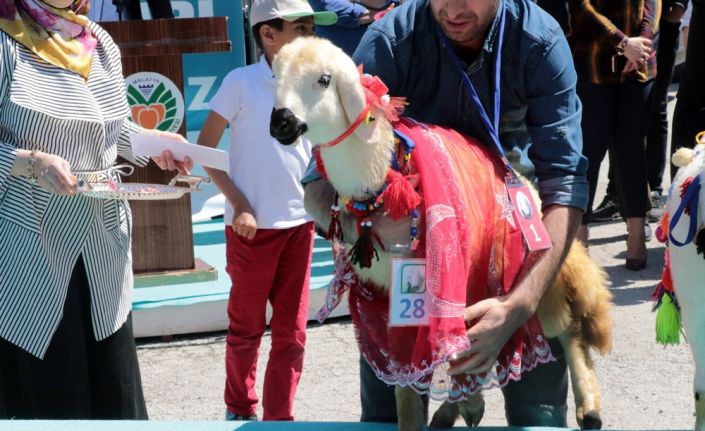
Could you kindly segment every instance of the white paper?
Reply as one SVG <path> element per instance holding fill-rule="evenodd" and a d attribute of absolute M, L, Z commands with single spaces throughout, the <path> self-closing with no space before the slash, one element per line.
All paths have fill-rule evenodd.
<path fill-rule="evenodd" d="M 173 139 L 157 135 L 147 132 L 140 132 L 132 135 L 131 140 L 133 152 L 136 156 L 149 156 L 147 157 L 161 156 L 162 151 L 166 150 L 170 150 L 175 160 L 183 161 L 187 155 L 196 164 L 229 172 L 229 163 L 228 154 L 224 151 L 190 143 L 177 141 Z"/>

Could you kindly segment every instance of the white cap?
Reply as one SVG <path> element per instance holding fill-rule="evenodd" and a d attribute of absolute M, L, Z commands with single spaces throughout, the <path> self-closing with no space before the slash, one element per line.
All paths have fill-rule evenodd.
<path fill-rule="evenodd" d="M 333 12 L 328 11 L 314 12 L 309 3 L 305 0 L 253 0 L 250 7 L 249 14 L 249 21 L 251 28 L 259 23 L 278 18 L 288 21 L 294 21 L 303 17 L 312 16 L 316 25 L 331 25 L 337 23 L 337 15 Z"/>

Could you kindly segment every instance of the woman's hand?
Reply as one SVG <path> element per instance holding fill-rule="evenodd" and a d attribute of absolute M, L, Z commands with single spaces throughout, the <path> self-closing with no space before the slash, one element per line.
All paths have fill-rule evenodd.
<path fill-rule="evenodd" d="M 627 39 L 627 43 L 624 49 L 624 56 L 631 62 L 637 64 L 645 64 L 652 54 L 652 40 L 642 37 L 631 37 Z"/>
<path fill-rule="evenodd" d="M 183 161 L 175 160 L 170 150 L 163 151 L 161 156 L 155 156 L 151 159 L 163 170 L 176 170 L 180 173 L 184 175 L 190 175 L 190 170 L 194 166 L 192 161 L 187 155 Z"/>
<path fill-rule="evenodd" d="M 90 0 L 75 0 L 73 4 L 69 7 L 77 14 L 82 15 L 88 15 L 90 11 L 91 7 Z"/>
<path fill-rule="evenodd" d="M 640 65 L 629 60 L 628 60 L 622 72 L 623 74 L 627 74 L 638 70 Z"/>
<path fill-rule="evenodd" d="M 184 175 L 189 175 L 190 171 L 193 167 L 193 162 L 187 155 L 183 161 L 175 160 L 171 152 L 167 150 L 162 152 L 161 156 L 155 156 L 151 159 L 163 170 L 177 170 Z M 147 132 L 177 141 L 187 143 L 189 142 L 181 135 L 175 133 L 152 130 L 147 130 Z"/>
<path fill-rule="evenodd" d="M 75 195 L 77 187 L 77 178 L 72 175 L 69 163 L 64 159 L 59 156 L 40 152 L 36 152 L 34 164 L 34 172 L 37 177 L 37 183 L 44 189 L 52 193 L 62 195 Z"/>

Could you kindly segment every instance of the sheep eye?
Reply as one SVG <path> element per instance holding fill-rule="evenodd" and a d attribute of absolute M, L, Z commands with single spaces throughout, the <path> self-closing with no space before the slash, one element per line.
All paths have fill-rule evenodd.
<path fill-rule="evenodd" d="M 331 75 L 329 74 L 322 74 L 319 78 L 317 82 L 324 88 L 328 88 L 330 84 L 331 79 Z"/>

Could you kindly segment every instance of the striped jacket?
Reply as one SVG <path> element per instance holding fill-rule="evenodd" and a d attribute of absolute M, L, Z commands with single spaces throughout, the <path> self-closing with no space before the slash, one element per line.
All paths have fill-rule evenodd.
<path fill-rule="evenodd" d="M 644 82 L 656 77 L 656 55 L 652 56 L 639 70 L 628 75 L 622 74 L 622 69 L 626 63 L 624 57 L 614 56 L 617 54 L 616 47 L 624 38 L 640 36 L 653 40 L 658 30 L 661 10 L 661 0 L 569 0 L 571 20 L 571 32 L 568 37 L 573 53 L 576 70 L 581 78 L 586 78 L 596 84 L 617 84 L 629 79 L 635 79 Z M 615 69 L 613 72 L 613 56 Z"/>
<path fill-rule="evenodd" d="M 141 166 L 147 161 L 135 158 L 131 151 L 129 135 L 138 128 L 128 120 L 130 113 L 126 98 L 119 51 L 109 35 L 97 25 L 90 25 L 98 41 L 88 82 L 78 75 L 46 63 L 6 34 L 0 33 L 0 337 L 42 359 L 61 319 L 70 276 L 79 256 L 83 257 L 91 292 L 91 313 L 95 339 L 101 340 L 111 335 L 124 324 L 131 308 L 132 277 L 131 262 L 131 213 L 126 201 L 103 201 L 80 196 L 71 197 L 51 194 L 22 177 L 10 175 L 16 149 L 37 150 L 61 156 L 68 161 L 73 171 L 89 171 L 106 169 L 115 163 L 117 154 Z"/>

